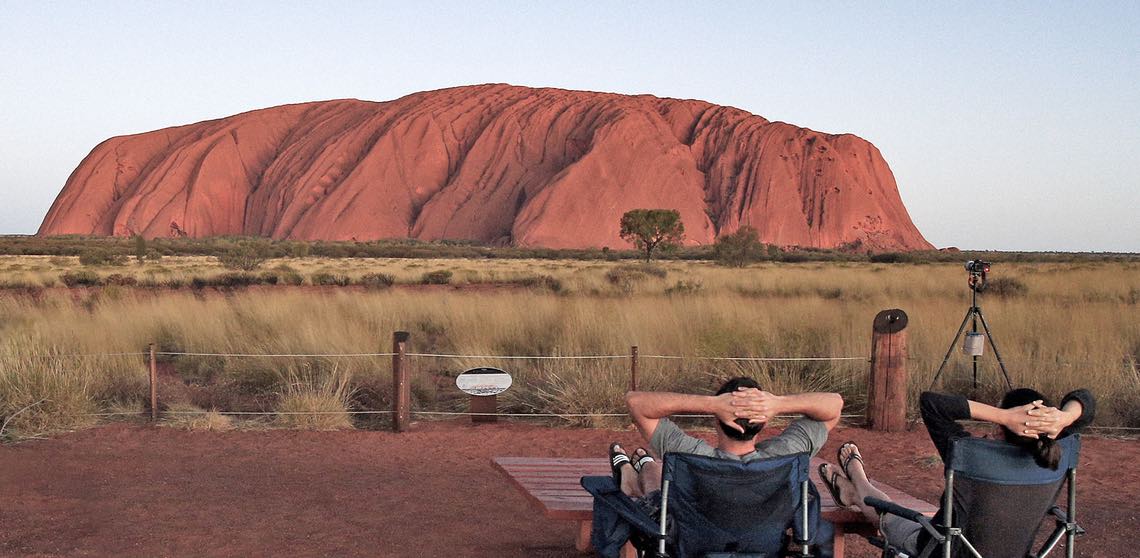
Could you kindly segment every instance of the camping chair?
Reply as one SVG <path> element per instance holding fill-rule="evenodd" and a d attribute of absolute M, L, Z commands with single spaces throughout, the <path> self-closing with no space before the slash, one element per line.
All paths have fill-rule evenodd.
<path fill-rule="evenodd" d="M 1075 537 L 1085 531 L 1075 523 L 1075 475 L 1080 446 L 1079 435 L 1074 435 L 1057 440 L 1063 454 L 1056 471 L 1037 466 L 1032 456 L 1020 448 L 1004 442 L 979 438 L 962 438 L 954 441 L 945 471 L 945 487 L 942 506 L 942 517 L 934 522 L 918 513 L 890 502 L 868 497 L 864 502 L 878 510 L 881 519 L 888 513 L 918 522 L 931 538 L 917 556 L 923 558 L 930 556 L 988 558 L 1038 558 L 1048 555 L 1065 536 L 1067 558 L 1073 558 Z M 1031 551 L 1042 519 L 1048 514 L 1055 516 L 1056 528 L 1037 553 Z M 906 556 L 881 538 L 873 538 L 871 542 L 883 548 L 883 557 Z M 1066 479 L 1068 483 L 1067 511 L 1055 504 Z"/>
<path fill-rule="evenodd" d="M 594 497 L 594 529 L 591 542 L 600 555 L 615 555 L 627 538 L 637 547 L 641 556 L 706 557 L 761 557 L 794 556 L 809 557 L 819 525 L 819 496 L 808 475 L 810 457 L 807 453 L 746 462 L 679 453 L 667 453 L 664 457 L 660 513 L 655 518 L 633 499 L 621 492 L 611 477 L 583 477 L 581 483 Z M 796 553 L 785 551 L 791 538 L 801 549 Z M 786 534 L 789 528 L 794 532 L 792 538 Z"/>

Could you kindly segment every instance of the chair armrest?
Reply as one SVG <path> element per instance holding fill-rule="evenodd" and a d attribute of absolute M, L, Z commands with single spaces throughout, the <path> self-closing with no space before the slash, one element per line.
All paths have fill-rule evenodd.
<path fill-rule="evenodd" d="M 865 497 L 864 503 L 873 508 L 881 514 L 886 513 L 904 518 L 917 523 L 925 530 L 929 533 L 932 538 L 939 542 L 943 541 L 946 537 L 930 522 L 932 521 L 920 512 L 901 506 L 893 502 L 872 497 Z"/>
<path fill-rule="evenodd" d="M 888 513 L 920 523 L 922 519 L 926 519 L 924 515 L 916 511 L 899 505 L 891 501 L 884 500 L 869 496 L 864 499 L 864 503 L 872 507 L 881 514 Z"/>
<path fill-rule="evenodd" d="M 1058 525 L 1063 527 L 1070 524 L 1070 520 L 1068 517 L 1066 512 L 1058 505 L 1053 505 L 1048 512 L 1048 513 L 1054 516 Z M 1085 534 L 1085 530 L 1080 526 L 1074 523 L 1072 523 L 1073 530 L 1079 535 Z"/>
<path fill-rule="evenodd" d="M 1054 516 L 1061 522 L 1068 522 L 1068 517 L 1064 510 L 1059 507 L 1061 506 L 1054 505 L 1049 509 L 1048 513 Z"/>

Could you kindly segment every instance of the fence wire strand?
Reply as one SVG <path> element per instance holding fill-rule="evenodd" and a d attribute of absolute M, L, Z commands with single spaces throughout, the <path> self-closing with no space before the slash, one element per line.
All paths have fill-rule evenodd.
<path fill-rule="evenodd" d="M 271 358 L 288 358 L 292 357 L 307 358 L 344 358 L 367 357 L 382 357 L 393 356 L 397 353 L 320 353 L 298 354 L 265 354 L 243 353 L 213 353 L 191 352 L 174 352 L 167 351 L 163 352 L 156 352 L 155 355 L 168 356 L 206 356 L 229 357 L 241 358 L 245 357 L 254 358 L 260 357 Z"/>
<path fill-rule="evenodd" d="M 364 358 L 396 356 L 396 352 L 369 353 L 221 353 L 178 351 L 156 351 L 155 356 L 190 356 L 238 358 Z M 506 360 L 615 360 L 632 358 L 632 354 L 588 355 L 479 355 L 436 353 L 404 353 L 405 357 L 426 358 Z M 639 354 L 639 359 L 723 361 L 744 362 L 779 362 L 856 361 L 871 362 L 868 357 L 720 357 L 703 356 Z M 125 352 L 121 353 L 94 353 L 29 355 L 33 358 L 81 358 L 135 356 L 149 356 L 149 352 Z"/>

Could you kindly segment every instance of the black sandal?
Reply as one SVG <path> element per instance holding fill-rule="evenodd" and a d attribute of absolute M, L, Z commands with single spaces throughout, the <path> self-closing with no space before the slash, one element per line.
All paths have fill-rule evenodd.
<path fill-rule="evenodd" d="M 613 478 L 616 484 L 620 486 L 621 482 L 621 467 L 626 464 L 632 464 L 631 460 L 628 455 L 621 450 L 619 442 L 612 442 L 609 448 L 609 453 L 611 465 L 611 470 Z"/>
<path fill-rule="evenodd" d="M 821 463 L 818 468 L 817 472 L 824 485 L 832 497 L 835 504 L 845 508 L 849 506 L 842 501 L 841 494 L 836 480 L 839 475 L 839 471 L 833 471 L 829 479 L 825 472 L 828 465 L 827 463 Z"/>
<path fill-rule="evenodd" d="M 655 460 L 646 449 L 638 447 L 634 453 L 637 458 L 632 464 L 634 470 L 640 474 L 644 465 L 655 461 Z M 637 452 L 642 452 L 642 455 L 637 456 Z"/>
<path fill-rule="evenodd" d="M 849 479 L 851 478 L 848 468 L 852 460 L 858 460 L 865 468 L 865 463 L 862 459 L 857 444 L 853 441 L 846 441 L 837 450 L 837 461 L 840 465 L 840 468 Z M 853 447 L 854 451 L 850 453 L 846 459 L 843 459 L 842 454 L 842 450 L 849 445 Z"/>

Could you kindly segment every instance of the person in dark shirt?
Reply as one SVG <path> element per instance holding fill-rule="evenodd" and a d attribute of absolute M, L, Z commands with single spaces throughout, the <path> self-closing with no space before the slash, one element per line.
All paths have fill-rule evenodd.
<path fill-rule="evenodd" d="M 1089 391 L 1082 389 L 1071 392 L 1063 398 L 1059 407 L 1053 407 L 1043 395 L 1032 389 L 1021 388 L 1007 392 L 998 408 L 962 397 L 964 396 L 925 392 L 920 395 L 920 410 L 929 434 L 943 462 L 947 462 L 953 440 L 972 436 L 958 421 L 977 420 L 998 425 L 1001 438 L 1032 454 L 1038 465 L 1056 470 L 1060 457 L 1060 448 L 1055 445 L 1055 440 L 1078 432 L 1093 421 L 1095 414 L 1095 400 Z M 863 502 L 868 496 L 886 500 L 891 500 L 869 482 L 858 447 L 849 441 L 840 448 L 839 457 L 842 471 L 835 471 L 831 465 L 821 466 L 820 475 L 839 497 L 839 505 L 856 505 L 872 524 L 880 522 L 877 511 Z M 913 556 L 928 543 L 929 535 L 914 521 L 887 514 L 881 523 L 884 537 L 894 546 Z M 935 517 L 941 517 L 944 510 L 940 510 Z"/>

